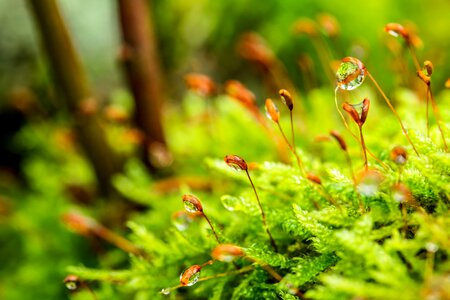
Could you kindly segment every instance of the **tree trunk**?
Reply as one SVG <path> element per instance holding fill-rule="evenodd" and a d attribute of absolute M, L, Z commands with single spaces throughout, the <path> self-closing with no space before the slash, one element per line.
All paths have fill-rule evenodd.
<path fill-rule="evenodd" d="M 90 112 L 86 107 L 90 104 L 95 103 L 86 74 L 79 57 L 75 49 L 66 26 L 59 9 L 56 0 L 28 0 L 38 28 L 41 36 L 43 46 L 46 52 L 56 80 L 63 94 L 62 98 L 73 117 L 74 127 L 78 139 L 87 157 L 90 161 L 97 177 L 100 190 L 104 195 L 108 194 L 111 190 L 111 176 L 120 169 L 120 165 L 115 154 L 108 144 L 103 130 L 95 114 L 95 110 Z"/>
<path fill-rule="evenodd" d="M 161 108 L 163 101 L 163 94 L 161 70 L 160 68 L 155 36 L 151 18 L 150 6 L 147 0 L 118 0 L 118 4 L 122 33 L 122 46 L 121 59 L 123 63 L 126 77 L 134 98 L 135 106 L 135 114 L 134 116 L 137 127 L 144 133 L 144 160 L 151 169 L 154 170 L 167 164 L 166 158 L 170 157 L 166 149 L 166 143 L 161 120 Z"/>

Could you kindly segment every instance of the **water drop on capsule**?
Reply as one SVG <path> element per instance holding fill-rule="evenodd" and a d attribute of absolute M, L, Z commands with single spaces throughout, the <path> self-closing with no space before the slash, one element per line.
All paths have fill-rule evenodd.
<path fill-rule="evenodd" d="M 185 270 L 180 276 L 180 284 L 184 286 L 191 286 L 197 283 L 200 277 L 201 266 L 197 265 L 193 265 Z"/>
<path fill-rule="evenodd" d="M 365 68 L 361 61 L 355 58 L 349 57 L 343 59 L 341 64 L 336 73 L 337 84 L 340 89 L 347 90 L 351 90 L 355 89 L 360 86 L 363 82 L 365 78 Z"/>

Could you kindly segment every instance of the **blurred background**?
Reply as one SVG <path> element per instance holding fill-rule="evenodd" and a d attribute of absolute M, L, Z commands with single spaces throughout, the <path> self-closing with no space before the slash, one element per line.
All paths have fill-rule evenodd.
<path fill-rule="evenodd" d="M 361 1 L 291 0 L 195 1 L 173 0 L 138 1 L 147 4 L 145 19 L 140 26 L 150 26 L 150 78 L 139 85 L 133 77 L 141 71 L 139 63 L 130 67 L 126 61 L 139 54 L 121 41 L 134 34 L 124 28 L 139 17 L 126 18 L 119 12 L 127 9 L 123 1 L 101 0 L 56 0 L 81 64 L 81 71 L 72 65 L 67 48 L 46 44 L 45 37 L 61 28 L 53 23 L 46 27 L 38 26 L 39 14 L 46 21 L 49 10 L 39 11 L 39 6 L 52 1 L 0 0 L 0 299 L 64 299 L 69 297 L 62 283 L 67 266 L 81 264 L 92 267 L 123 266 L 126 258 L 124 254 L 73 233 L 62 216 L 75 207 L 92 215 L 119 232 L 125 231 L 123 225 L 128 216 L 143 209 L 142 203 L 122 201 L 124 188 L 132 200 L 144 198 L 149 194 L 129 195 L 137 192 L 115 177 L 112 190 L 110 186 L 112 175 L 122 170 L 130 172 L 146 184 L 153 180 L 187 172 L 202 173 L 202 168 L 195 169 L 205 156 L 222 157 L 225 149 L 222 144 L 210 145 L 204 137 L 183 137 L 183 117 L 190 117 L 198 104 L 184 86 L 185 75 L 192 72 L 205 74 L 218 83 L 218 93 L 222 94 L 221 84 L 233 78 L 244 83 L 255 93 L 257 103 L 262 106 L 266 97 L 275 95 L 279 88 L 289 86 L 311 106 L 317 94 L 330 96 L 323 101 L 333 101 L 334 79 L 333 71 L 341 57 L 352 56 L 362 59 L 389 95 L 398 95 L 406 90 L 420 98 L 424 92 L 413 92 L 421 84 L 415 78 L 413 61 L 403 41 L 386 34 L 383 27 L 390 22 L 402 23 L 415 36 L 414 43 L 420 63 L 427 59 L 434 63 L 433 88 L 438 99 L 447 99 L 444 83 L 450 76 L 450 2 L 446 0 L 397 0 Z M 148 83 L 155 102 L 148 109 L 139 98 Z M 260 149 L 248 149 L 236 142 L 228 147 L 234 150 L 238 147 L 250 156 L 269 146 L 262 141 Z M 79 99 L 71 100 L 70 91 L 78 91 L 89 86 Z M 51 55 L 61 57 L 57 68 Z M 139 116 L 139 111 L 148 110 L 152 115 Z M 149 175 L 136 175 L 143 167 Z M 109 157 L 110 147 L 118 158 Z M 143 164 L 137 162 L 144 152 Z M 228 138 L 233 139 L 233 134 L 223 133 Z M 187 148 L 196 154 L 191 157 Z M 148 118 L 156 122 L 148 125 Z M 407 68 L 411 75 L 404 75 Z"/>

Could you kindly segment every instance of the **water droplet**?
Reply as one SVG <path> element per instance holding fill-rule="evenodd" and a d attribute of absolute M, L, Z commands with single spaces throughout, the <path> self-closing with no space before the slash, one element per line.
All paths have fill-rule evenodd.
<path fill-rule="evenodd" d="M 186 210 L 187 211 L 191 213 L 195 213 L 199 211 L 198 210 L 196 206 L 192 203 L 188 201 L 185 201 L 184 204 L 184 206 Z"/>
<path fill-rule="evenodd" d="M 68 282 L 66 282 L 65 285 L 67 289 L 72 291 L 77 289 L 78 288 L 78 284 L 76 282 L 70 281 Z"/>
<path fill-rule="evenodd" d="M 427 251 L 432 253 L 436 253 L 439 249 L 439 246 L 436 244 L 432 242 L 427 242 L 425 246 Z"/>
<path fill-rule="evenodd" d="M 180 276 L 180 284 L 184 286 L 191 286 L 197 283 L 200 277 L 201 266 L 197 265 L 193 265 L 185 270 Z"/>
<path fill-rule="evenodd" d="M 192 195 L 185 194 L 182 198 L 185 209 L 189 212 L 192 213 L 202 212 L 203 210 L 200 200 L 196 197 Z"/>
<path fill-rule="evenodd" d="M 237 211 L 242 210 L 243 206 L 242 199 L 240 198 L 228 195 L 225 195 L 221 197 L 221 200 L 223 207 L 229 211 Z"/>
<path fill-rule="evenodd" d="M 183 231 L 187 229 L 192 221 L 193 221 L 193 217 L 189 215 L 186 211 L 179 211 L 175 213 L 174 214 L 172 218 L 173 225 L 180 231 Z"/>
<path fill-rule="evenodd" d="M 399 33 L 397 31 L 393 30 L 388 30 L 388 34 L 393 35 L 391 36 L 398 37 L 399 35 Z"/>
<path fill-rule="evenodd" d="M 160 292 L 165 295 L 169 295 L 171 291 L 170 290 L 169 288 L 165 288 L 160 291 Z"/>
<path fill-rule="evenodd" d="M 348 58 L 344 59 L 336 73 L 337 84 L 340 89 L 347 90 L 351 90 L 355 89 L 360 86 L 363 82 L 365 78 L 365 70 L 363 64 L 358 60 L 354 58 Z"/>
<path fill-rule="evenodd" d="M 360 178 L 357 188 L 358 192 L 363 195 L 368 197 L 372 197 L 376 195 L 379 189 L 379 185 L 380 185 L 383 178 L 381 174 L 376 171 L 370 170 L 369 171 L 365 171 Z"/>
<path fill-rule="evenodd" d="M 79 277 L 75 275 L 69 274 L 71 275 L 66 276 L 66 277 L 63 281 L 67 289 L 73 291 L 77 289 L 79 287 L 80 281 Z"/>

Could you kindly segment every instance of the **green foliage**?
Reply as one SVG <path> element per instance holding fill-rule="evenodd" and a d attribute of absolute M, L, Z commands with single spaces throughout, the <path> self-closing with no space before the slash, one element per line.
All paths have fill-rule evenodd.
<path fill-rule="evenodd" d="M 267 218 L 267 223 L 280 251 L 275 252 L 264 229 L 258 204 L 245 172 L 231 169 L 221 159 L 209 158 L 202 160 L 203 151 L 185 151 L 185 143 L 198 143 L 208 135 L 208 128 L 232 128 L 229 152 L 221 152 L 227 142 L 210 136 L 210 143 L 222 145 L 216 149 L 211 144 L 212 153 L 219 157 L 231 153 L 246 153 L 247 164 L 268 154 L 258 153 L 260 145 L 267 142 L 262 128 L 245 126 L 237 129 L 251 117 L 224 97 L 219 97 L 220 105 L 215 107 L 215 120 L 191 129 L 197 134 L 184 141 L 179 135 L 174 146 L 181 169 L 199 172 L 192 169 L 201 160 L 212 183 L 212 191 L 191 190 L 188 185 L 160 194 L 151 193 L 151 186 L 157 183 L 151 180 L 136 161 L 130 162 L 124 173 L 117 176 L 116 185 L 122 193 L 138 203 L 151 205 L 152 209 L 135 217 L 127 224 L 131 231 L 130 239 L 144 251 L 144 257 L 131 256 L 129 268 L 118 272 L 71 268 L 73 272 L 88 280 L 98 280 L 102 282 L 122 282 L 119 290 L 136 298 L 169 299 L 179 298 L 190 299 L 352 299 L 357 297 L 371 299 L 420 299 L 434 293 L 443 300 L 448 294 L 448 288 L 437 283 L 448 281 L 450 244 L 449 217 L 449 156 L 432 139 L 419 135 L 419 129 L 409 131 L 421 157 L 411 154 L 411 148 L 406 147 L 409 154 L 406 164 L 400 167 L 389 159 L 389 150 L 399 142 L 406 143 L 392 115 L 387 117 L 378 109 L 373 111 L 367 124 L 366 137 L 369 148 L 384 161 L 385 167 L 370 158 L 370 168 L 382 174 L 381 182 L 374 185 L 372 193 L 363 192 L 354 183 L 343 153 L 334 142 L 303 142 L 299 150 L 306 169 L 320 175 L 323 184 L 319 185 L 306 179 L 294 164 L 265 161 L 258 162 L 249 170 Z M 204 211 L 217 231 L 221 243 L 230 243 L 242 247 L 247 258 L 237 258 L 234 264 L 217 261 L 202 268 L 199 282 L 192 287 L 177 287 L 180 274 L 191 265 L 205 263 L 211 259 L 211 251 L 218 245 L 206 221 L 199 217 L 192 218 L 183 228 L 175 226 L 174 212 L 182 209 L 181 196 L 186 193 L 195 194 L 202 203 Z M 414 199 L 400 204 L 394 197 L 394 187 L 399 181 L 407 186 Z M 362 161 L 359 144 L 348 141 L 354 168 L 357 172 Z M 382 139 L 386 128 L 374 125 L 381 118 L 385 123 L 398 129 L 391 135 L 394 143 Z M 197 108 L 191 110 L 188 120 L 201 114 L 208 108 L 194 104 Z M 239 143 L 241 137 L 250 135 L 259 137 L 247 143 Z M 313 124 L 313 120 L 304 115 L 303 122 Z M 159 292 L 164 288 L 171 292 L 168 296 Z M 186 105 L 191 105 L 192 95 L 188 95 Z M 330 128 L 323 128 L 323 134 Z"/>

